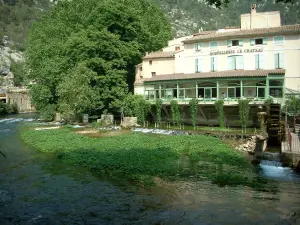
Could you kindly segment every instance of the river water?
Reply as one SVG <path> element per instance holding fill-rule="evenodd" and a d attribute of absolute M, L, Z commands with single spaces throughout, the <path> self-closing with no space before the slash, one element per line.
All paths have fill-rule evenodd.
<path fill-rule="evenodd" d="M 291 224 L 300 224 L 300 177 L 289 169 L 280 167 L 267 162 L 260 166 L 260 172 L 261 176 L 274 180 L 274 188 L 259 190 L 243 187 L 219 187 L 208 182 L 199 181 L 161 182 L 155 187 L 149 190 L 139 189 L 129 184 L 120 183 L 102 178 L 83 168 L 69 165 L 50 154 L 40 153 L 34 149 L 24 144 L 19 135 L 20 123 L 29 122 L 32 115 L 20 115 L 14 117 L 0 118 L 0 150 L 6 154 L 7 160 L 0 155 L 0 224 L 150 224 L 198 224 L 203 225 L 226 224 L 233 225 L 268 224 L 272 225 Z"/>

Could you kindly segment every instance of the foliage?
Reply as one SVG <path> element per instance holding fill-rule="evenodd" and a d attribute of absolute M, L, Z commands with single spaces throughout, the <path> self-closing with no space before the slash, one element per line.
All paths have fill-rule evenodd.
<path fill-rule="evenodd" d="M 14 76 L 13 80 L 14 82 L 14 86 L 18 86 L 18 87 L 22 86 L 25 80 L 25 73 L 24 66 L 24 62 L 17 62 L 13 60 L 11 60 L 11 62 L 10 69 Z"/>
<path fill-rule="evenodd" d="M 195 129 L 197 119 L 198 109 L 198 101 L 197 99 L 194 99 L 190 100 L 189 104 L 189 108 L 192 119 L 192 124 L 194 127 Z"/>
<path fill-rule="evenodd" d="M 144 96 L 138 96 L 134 102 L 134 113 L 137 118 L 138 122 L 141 123 L 145 124 L 148 115 L 151 109 L 151 107 L 150 103 L 146 101 L 143 97 Z"/>
<path fill-rule="evenodd" d="M 296 121 L 296 117 L 300 117 L 300 98 L 299 96 L 289 95 L 286 100 L 285 105 L 288 115 L 294 116 L 293 117 L 293 125 L 295 128 Z"/>
<path fill-rule="evenodd" d="M 224 116 L 224 101 L 222 100 L 217 100 L 215 103 L 215 107 L 217 111 L 218 115 L 218 119 L 220 124 L 220 127 L 223 128 L 225 127 Z"/>
<path fill-rule="evenodd" d="M 121 107 L 125 116 L 133 116 L 137 117 L 139 123 L 145 123 L 148 115 L 150 111 L 151 107 L 150 103 L 145 100 L 142 95 L 132 95 L 130 92 L 126 97 Z"/>
<path fill-rule="evenodd" d="M 163 102 L 162 99 L 157 99 L 156 102 L 156 111 L 157 121 L 160 125 L 161 121 L 162 106 Z"/>
<path fill-rule="evenodd" d="M 264 103 L 266 107 L 267 112 L 269 115 L 270 109 L 270 105 L 274 103 L 274 102 L 273 98 L 270 97 L 264 101 Z"/>
<path fill-rule="evenodd" d="M 253 2 L 247 0 L 231 1 L 224 7 L 218 8 L 210 6 L 207 1 L 189 0 L 155 0 L 157 2 L 169 17 L 173 28 L 173 32 L 180 36 L 184 35 L 182 33 L 183 31 L 185 36 L 199 31 L 199 29 L 208 30 L 213 30 L 223 28 L 230 26 L 240 26 L 240 14 L 250 13 L 250 7 Z M 271 0 L 257 2 L 257 12 L 276 11 L 280 11 L 282 25 L 296 24 L 300 24 L 300 7 L 296 7 L 296 5 L 284 3 L 284 1 L 279 2 L 278 0 L 276 4 Z"/>
<path fill-rule="evenodd" d="M 53 121 L 53 120 L 55 116 L 56 110 L 56 106 L 52 104 L 52 105 L 50 104 L 48 105 L 47 105 L 43 108 L 40 110 L 40 118 L 45 121 Z"/>
<path fill-rule="evenodd" d="M 178 125 L 179 126 L 181 121 L 180 114 L 180 106 L 179 106 L 177 101 L 176 100 L 172 100 L 170 103 L 171 107 L 172 117 L 172 121 L 174 125 Z"/>
<path fill-rule="evenodd" d="M 238 102 L 239 112 L 240 122 L 242 127 L 245 128 L 247 127 L 248 123 L 249 116 L 250 106 L 249 104 L 250 100 L 239 100 Z"/>
<path fill-rule="evenodd" d="M 51 3 L 47 0 L 43 0 L 35 1 L 31 0 L 13 1 L 5 0 L 7 1 L 0 1 L 0 43 L 3 36 L 8 36 L 11 42 L 9 45 L 19 50 L 24 50 L 24 42 L 27 37 L 29 29 L 33 22 L 40 18 L 46 10 L 50 7 Z"/>
<path fill-rule="evenodd" d="M 85 79 L 83 89 L 89 92 L 89 98 L 80 109 L 92 110 L 91 114 L 98 114 L 106 109 L 112 112 L 119 111 L 128 92 L 128 86 L 132 89 L 134 77 L 134 66 L 140 62 L 144 53 L 161 49 L 171 37 L 171 28 L 165 16 L 156 5 L 146 0 L 126 0 L 122 1 L 106 0 L 101 1 L 95 0 L 79 0 L 75 1 L 59 1 L 55 7 L 37 23 L 31 29 L 28 40 L 26 52 L 27 66 L 30 71 L 29 78 L 35 81 L 38 86 L 42 86 L 47 94 L 45 98 L 41 98 L 38 93 L 32 95 L 34 102 L 43 107 L 48 104 L 58 104 L 74 97 L 72 92 L 67 96 L 67 91 L 63 94 L 65 100 L 61 100 L 62 88 L 66 85 L 69 89 L 73 86 L 82 78 L 76 78 L 73 84 L 65 84 L 70 77 L 77 77 L 82 70 L 89 74 Z M 71 111 L 70 106 L 74 106 L 74 101 L 68 104 L 66 111 Z M 32 92 L 41 92 L 33 87 Z M 86 102 L 93 102 L 92 107 Z"/>
<path fill-rule="evenodd" d="M 300 116 L 300 97 L 298 96 L 292 95 L 288 95 L 286 100 L 285 105 L 286 105 L 288 114 L 292 116 Z"/>
<path fill-rule="evenodd" d="M 16 104 L 11 104 L 5 103 L 1 101 L 0 102 L 0 115 L 12 114 L 17 113 L 18 113 L 18 108 Z"/>
<path fill-rule="evenodd" d="M 164 178 L 173 177 L 182 178 L 191 176 L 196 177 L 204 177 L 215 182 L 223 185 L 230 184 L 234 185 L 239 184 L 252 186 L 255 179 L 255 175 L 252 171 L 251 164 L 244 158 L 242 154 L 231 149 L 217 138 L 199 135 L 183 136 L 152 135 L 131 133 L 121 134 L 119 136 L 109 137 L 104 135 L 99 138 L 92 138 L 74 133 L 72 129 L 66 129 L 38 131 L 29 128 L 23 127 L 21 131 L 21 137 L 29 144 L 35 147 L 42 152 L 51 152 L 73 164 L 85 166 L 97 171 L 118 177 L 118 179 L 124 178 L 149 184 L 153 182 L 152 177 L 159 177 Z M 187 167 L 185 159 L 188 155 L 191 164 Z"/>
<path fill-rule="evenodd" d="M 92 99 L 96 99 L 96 94 L 94 90 L 89 87 L 90 82 L 96 75 L 95 73 L 83 65 L 78 65 L 78 66 L 68 71 L 57 88 L 57 93 L 59 97 L 58 106 L 59 111 L 62 112 L 63 118 L 68 121 L 74 119 L 76 115 L 89 111 L 94 107 L 94 102 L 93 104 Z M 73 97 L 76 96 L 76 98 Z"/>

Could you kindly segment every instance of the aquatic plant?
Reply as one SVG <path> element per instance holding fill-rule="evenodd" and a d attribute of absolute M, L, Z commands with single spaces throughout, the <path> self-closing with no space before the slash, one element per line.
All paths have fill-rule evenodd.
<path fill-rule="evenodd" d="M 73 164 L 89 167 L 90 169 L 121 179 L 123 178 L 147 185 L 153 184 L 153 177 L 182 179 L 192 176 L 196 178 L 207 179 L 217 183 L 223 184 L 227 180 L 229 185 L 240 184 L 251 186 L 255 179 L 255 175 L 252 171 L 252 165 L 238 152 L 233 150 L 216 138 L 212 137 L 199 135 L 181 136 L 155 135 L 130 133 L 112 137 L 103 135 L 99 138 L 92 138 L 74 133 L 72 129 L 46 130 L 37 131 L 27 127 L 23 127 L 21 131 L 21 137 L 29 144 L 35 147 L 42 152 L 50 152 L 55 153 L 61 158 Z M 243 180 L 248 182 L 242 183 Z"/>

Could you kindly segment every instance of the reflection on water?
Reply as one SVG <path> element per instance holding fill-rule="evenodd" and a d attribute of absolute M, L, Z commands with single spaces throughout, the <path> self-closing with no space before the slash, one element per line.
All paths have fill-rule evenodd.
<path fill-rule="evenodd" d="M 119 184 L 100 178 L 83 168 L 71 166 L 57 159 L 54 155 L 39 153 L 22 142 L 19 137 L 18 130 L 19 125 L 23 120 L 19 118 L 14 119 L 0 119 L 0 149 L 7 155 L 9 159 L 0 158 L 0 224 L 149 224 L 231 224 L 271 224 L 299 224 L 300 206 L 300 179 L 291 170 L 265 162 L 260 165 L 261 176 L 276 180 L 273 186 L 259 191 L 244 187 L 219 187 L 208 182 L 199 181 L 195 182 L 166 182 L 159 180 L 158 185 L 150 190 L 134 188 L 128 184 Z"/>

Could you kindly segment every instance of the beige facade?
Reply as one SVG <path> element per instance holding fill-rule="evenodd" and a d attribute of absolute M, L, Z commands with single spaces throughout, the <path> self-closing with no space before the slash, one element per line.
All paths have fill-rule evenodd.
<path fill-rule="evenodd" d="M 29 112 L 34 112 L 35 110 L 34 106 L 31 104 L 31 100 L 28 91 L 28 89 L 24 88 L 19 88 L 13 87 L 15 88 L 5 89 L 0 89 L 0 101 L 13 105 L 14 104 L 17 106 L 18 110 L 20 113 Z"/>
<path fill-rule="evenodd" d="M 184 101 L 195 97 L 206 103 L 212 103 L 217 99 L 229 99 L 233 101 L 242 98 L 248 98 L 252 100 L 263 100 L 270 97 L 275 98 L 279 101 L 283 100 L 287 89 L 300 91 L 300 25 L 281 26 L 279 12 L 256 12 L 256 7 L 252 6 L 250 14 L 241 14 L 241 28 L 226 28 L 215 31 L 203 31 L 190 37 L 177 41 L 182 41 L 184 48 L 179 51 L 166 51 L 172 48 L 173 41 L 161 52 L 151 53 L 145 56 L 142 63 L 137 66 L 135 93 L 144 95 L 146 99 L 153 100 L 159 98 L 168 100 L 175 99 Z"/>

